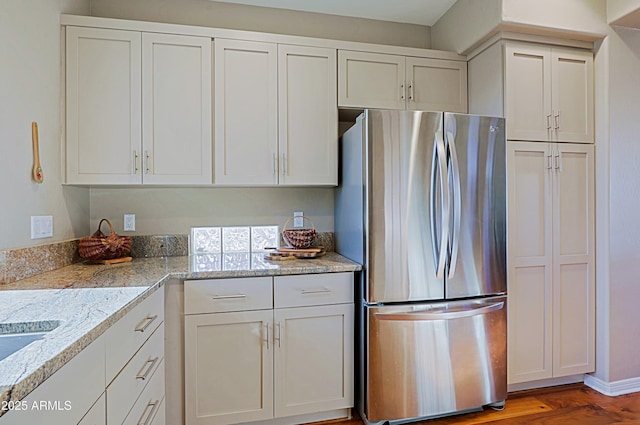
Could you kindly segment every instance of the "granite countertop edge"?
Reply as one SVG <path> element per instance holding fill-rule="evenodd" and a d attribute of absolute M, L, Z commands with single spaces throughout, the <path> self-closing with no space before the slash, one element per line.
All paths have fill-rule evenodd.
<path fill-rule="evenodd" d="M 89 320 L 82 316 L 83 323 L 88 320 L 88 329 L 72 330 L 72 323 L 60 331 L 67 333 L 58 344 L 55 339 L 38 341 L 0 361 L 0 403 L 17 402 L 21 400 L 81 351 L 103 334 L 118 320 L 171 279 L 185 280 L 196 279 L 245 277 L 346 272 L 361 271 L 361 265 L 335 253 L 328 253 L 323 257 L 316 259 L 303 259 L 287 261 L 278 261 L 266 266 L 255 268 L 241 268 L 233 270 L 221 270 L 214 267 L 195 270 L 197 256 L 139 258 L 127 263 L 108 265 L 92 265 L 85 263 L 78 263 L 5 285 L 0 285 L 0 309 L 5 298 L 9 300 L 4 306 L 5 310 L 14 306 L 16 298 L 43 298 L 39 301 L 27 302 L 24 307 L 36 308 L 38 302 L 48 302 L 52 299 L 65 303 L 70 299 L 82 299 L 83 294 L 89 294 L 93 303 L 100 303 L 100 297 L 115 298 L 114 305 L 111 310 L 93 307 L 102 314 Z M 3 311 L 0 315 L 0 322 L 43 320 L 42 318 L 24 319 L 27 308 L 23 308 L 16 317 L 12 317 L 12 311 Z M 34 352 L 42 359 L 28 363 L 29 351 Z M 15 371 L 21 360 L 25 361 L 20 375 L 6 371 Z M 8 411 L 0 409 L 0 417 Z M 19 302 L 15 310 L 21 310 Z M 106 294 L 101 293 L 107 288 Z"/>

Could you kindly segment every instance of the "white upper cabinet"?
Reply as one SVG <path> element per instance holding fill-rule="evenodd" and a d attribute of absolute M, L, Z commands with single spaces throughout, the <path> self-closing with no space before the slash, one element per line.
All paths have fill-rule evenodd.
<path fill-rule="evenodd" d="M 407 109 L 414 110 L 445 111 L 467 113 L 467 62 L 411 57 L 406 57 Z"/>
<path fill-rule="evenodd" d="M 467 62 L 364 52 L 340 50 L 338 54 L 338 103 L 339 107 L 394 109 L 425 110 L 459 112 L 467 112 Z"/>
<path fill-rule="evenodd" d="M 278 107 L 280 171 L 279 183 L 289 185 L 337 185 L 338 143 L 338 117 L 337 102 L 336 49 L 285 45 L 278 45 Z"/>
<path fill-rule="evenodd" d="M 573 49 L 523 43 L 509 42 L 505 48 L 505 92 L 507 127 L 507 137 L 512 140 L 553 141 L 593 143 L 594 139 L 593 96 L 593 56 L 591 52 Z"/>
<path fill-rule="evenodd" d="M 68 184 L 211 184 L 211 40 L 205 37 L 153 34 L 131 31 L 78 27 L 67 27 L 66 62 L 67 116 L 66 179 Z"/>
<path fill-rule="evenodd" d="M 365 107 L 385 109 L 405 109 L 405 100 L 406 92 L 404 83 L 405 75 L 405 56 L 341 50 L 338 53 L 338 73 L 339 77 L 338 96 L 338 106 L 343 107 Z"/>
<path fill-rule="evenodd" d="M 142 65 L 143 157 L 143 182 L 158 184 L 210 184 L 212 180 L 211 91 L 212 78 L 211 69 L 211 40 L 207 38 L 149 33 L 142 33 Z"/>
<path fill-rule="evenodd" d="M 67 108 L 66 181 L 71 184 L 129 184 L 142 182 L 136 155 L 140 156 L 141 144 L 141 32 L 78 27 L 66 27 L 66 96 Z"/>
<path fill-rule="evenodd" d="M 276 44 L 220 39 L 214 41 L 215 53 L 215 184 L 268 185 L 277 183 L 278 147 L 277 116 L 277 48 Z"/>
<path fill-rule="evenodd" d="M 337 185 L 337 107 L 336 102 L 335 49 L 282 45 L 236 40 L 216 39 L 215 47 L 215 183 L 225 185 Z"/>

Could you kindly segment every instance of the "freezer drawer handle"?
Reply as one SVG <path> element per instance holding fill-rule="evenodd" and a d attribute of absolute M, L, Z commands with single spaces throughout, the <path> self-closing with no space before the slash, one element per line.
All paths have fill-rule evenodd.
<path fill-rule="evenodd" d="M 474 308 L 466 310 L 460 310 L 448 312 L 423 312 L 393 313 L 375 313 L 375 317 L 379 320 L 410 321 L 448 320 L 470 317 L 483 314 L 487 314 L 501 309 L 505 306 L 503 301 L 487 305 L 482 305 L 478 308 Z"/>

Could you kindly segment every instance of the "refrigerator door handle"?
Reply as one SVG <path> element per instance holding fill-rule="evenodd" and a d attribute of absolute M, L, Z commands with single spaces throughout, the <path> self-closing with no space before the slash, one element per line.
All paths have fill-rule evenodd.
<path fill-rule="evenodd" d="M 459 245 L 461 221 L 461 194 L 460 171 L 454 137 L 451 132 L 446 132 L 447 142 L 447 146 L 451 159 L 451 165 L 453 185 L 451 189 L 451 197 L 453 217 L 453 224 L 451 234 L 451 240 L 448 278 L 450 279 L 454 277 L 457 265 Z"/>
<path fill-rule="evenodd" d="M 443 279 L 445 270 L 446 263 L 447 245 L 449 237 L 449 190 L 446 181 L 447 176 L 446 151 L 442 135 L 439 131 L 435 136 L 434 145 L 434 151 L 432 159 L 432 169 L 430 199 L 430 217 L 432 246 L 434 255 L 437 278 Z M 439 191 L 440 195 L 440 202 L 441 232 L 439 242 L 437 239 L 437 225 L 435 216 L 437 211 L 436 192 L 436 179 L 439 177 L 440 183 Z"/>
<path fill-rule="evenodd" d="M 397 321 L 421 321 L 444 320 L 450 320 L 471 317 L 483 314 L 487 314 L 502 309 L 504 306 L 504 301 L 500 301 L 489 305 L 481 304 L 474 308 L 470 308 L 462 310 L 447 311 L 446 308 L 430 310 L 431 311 L 422 311 L 399 313 L 374 313 L 377 320 Z"/>

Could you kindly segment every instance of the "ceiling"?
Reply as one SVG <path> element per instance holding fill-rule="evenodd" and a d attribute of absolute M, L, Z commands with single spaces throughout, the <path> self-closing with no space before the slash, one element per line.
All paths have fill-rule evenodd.
<path fill-rule="evenodd" d="M 431 26 L 454 4 L 456 0 L 214 0 L 221 2 L 303 11 L 380 20 Z"/>

